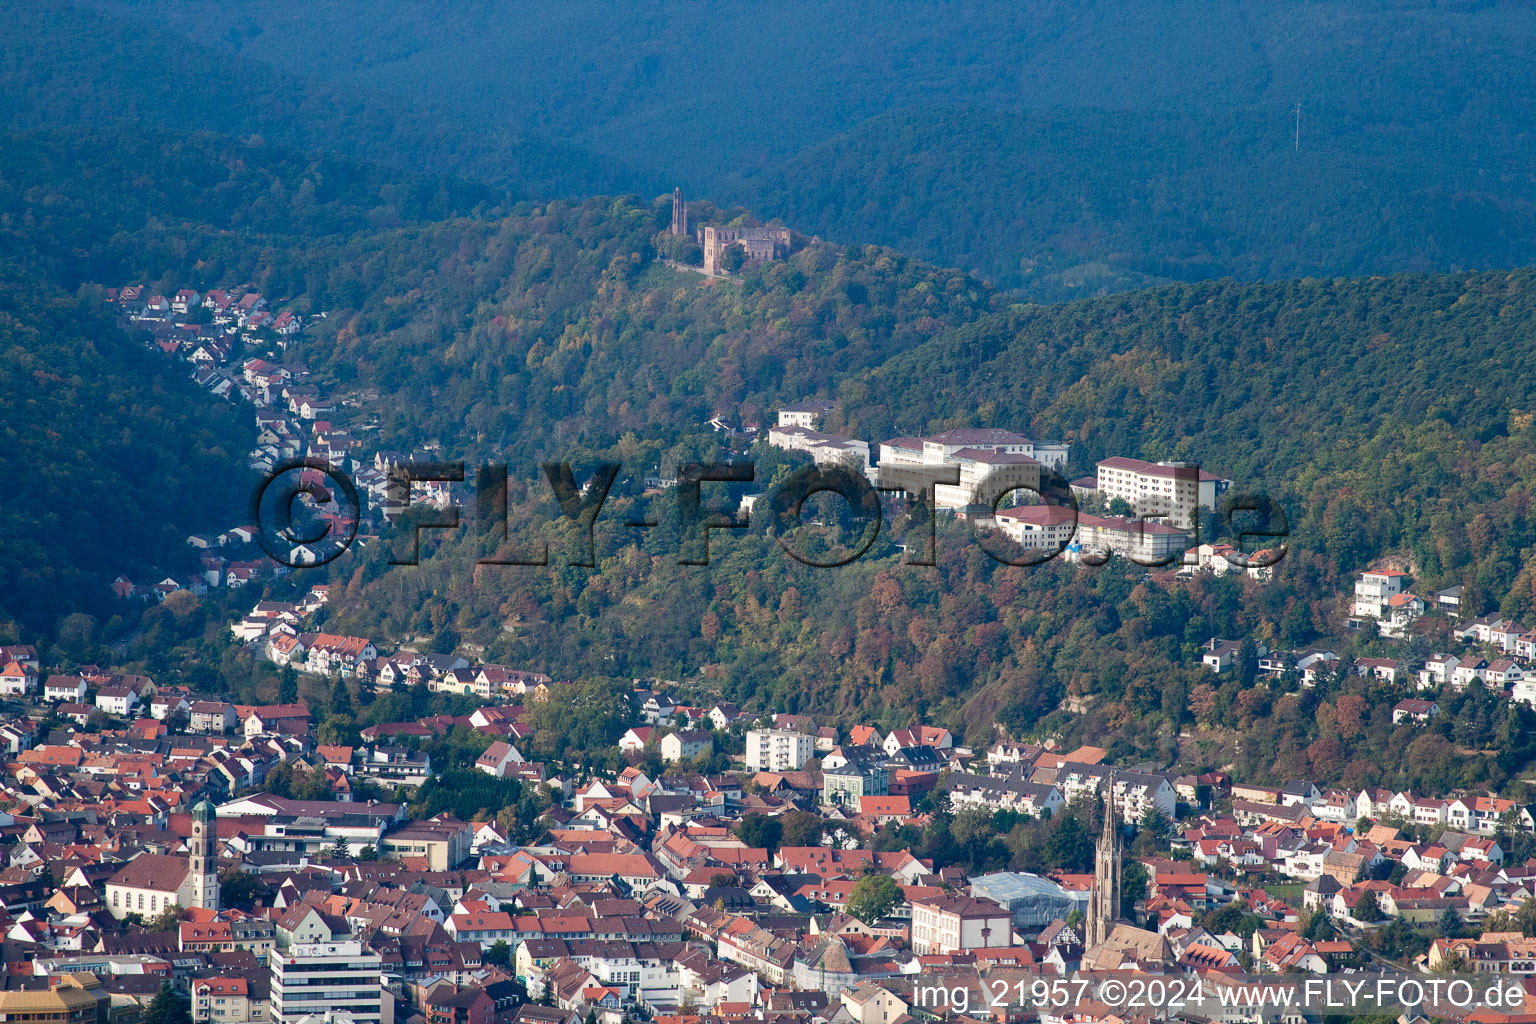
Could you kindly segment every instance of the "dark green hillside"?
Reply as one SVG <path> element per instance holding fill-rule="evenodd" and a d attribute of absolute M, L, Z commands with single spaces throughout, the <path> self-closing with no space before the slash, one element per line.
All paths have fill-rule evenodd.
<path fill-rule="evenodd" d="M 201 46 L 151 20 L 115 15 L 84 3 L 7 4 L 10 30 L 0 42 L 0 124 L 31 132 L 43 127 L 123 128 L 142 131 L 214 132 L 307 150 L 341 152 L 403 172 L 472 176 L 517 196 L 546 197 L 661 186 L 629 171 L 620 161 L 593 155 L 554 136 L 547 138 L 500 118 L 489 119 L 398 97 L 372 96 L 344 86 L 310 79 L 287 57 L 273 65 L 244 59 L 226 46 Z M 227 8 L 216 8 L 199 16 L 205 24 L 226 24 Z"/>
<path fill-rule="evenodd" d="M 885 115 L 852 129 L 753 179 L 756 205 L 838 241 L 878 240 L 926 258 L 977 266 L 1002 284 L 1019 285 L 1034 297 L 1060 300 L 1172 279 L 1193 280 L 1229 275 L 1245 279 L 1520 265 L 1536 259 L 1536 190 L 1522 168 L 1522 140 L 1391 125 L 1344 111 L 1332 111 L 1295 152 L 1290 111 L 1254 106 L 1233 111 L 1078 111 L 1004 112 L 971 108 L 910 111 Z M 1383 133 L 1401 140 L 1389 150 L 1379 144 Z"/>
<path fill-rule="evenodd" d="M 12 257 L 70 289 L 84 282 L 147 281 L 151 284 L 212 286 L 249 278 L 284 295 L 307 291 L 296 258 L 326 237 L 356 239 L 404 226 L 452 218 L 490 207 L 495 197 L 487 188 L 452 179 L 390 171 L 340 157 L 311 154 L 259 141 L 242 141 L 215 134 L 104 128 L 85 132 L 59 130 L 7 133 L 0 151 L 0 230 L 10 233 Z M 330 297 L 317 293 L 308 298 L 323 303 Z"/>
<path fill-rule="evenodd" d="M 355 273 L 328 294 L 300 256 L 325 250 L 325 237 L 357 239 L 484 203 L 484 191 L 449 182 L 390 175 L 352 163 L 220 138 L 102 131 L 85 134 L 7 135 L 0 146 L 0 383 L 0 475 L 10 481 L 0 520 L 0 619 L 44 632 L 70 611 L 104 609 L 109 579 L 123 572 L 140 582 L 193 567 L 186 534 L 229 527 L 242 517 L 251 478 L 243 463 L 253 435 L 250 415 L 193 388 L 185 363 L 170 361 L 119 331 L 90 284 L 227 285 L 248 280 L 276 295 L 304 295 L 304 301 L 341 302 L 357 289 Z"/>
<path fill-rule="evenodd" d="M 1055 300 L 1171 280 L 1458 270 L 1530 263 L 1535 189 L 1527 156 L 1536 122 L 1532 64 L 1536 11 L 1517 0 L 1474 3 L 1173 0 L 1153 5 L 1057 0 L 1024 6 L 939 3 L 906 8 L 799 0 L 770 8 L 689 3 L 524 5 L 180 0 L 101 1 L 107 20 L 55 5 L 25 10 L 9 45 L 14 108 L 54 116 L 194 116 L 193 125 L 345 150 L 399 166 L 471 175 L 536 196 L 671 190 L 736 202 L 843 244 L 881 243 Z M 1294 152 L 1296 102 L 1302 103 L 1301 153 Z"/>
<path fill-rule="evenodd" d="M 0 263 L 0 434 L 0 479 L 6 480 L 4 501 L 0 501 L 0 620 L 9 632 L 51 629 L 57 620 L 75 611 L 99 611 L 108 604 L 107 583 L 120 572 L 142 581 L 195 566 L 184 540 L 191 531 L 228 528 L 241 509 L 249 483 L 242 457 L 251 433 L 248 418 L 193 387 L 182 364 L 172 364 L 117 330 L 94 298 L 78 299 L 7 261 Z"/>

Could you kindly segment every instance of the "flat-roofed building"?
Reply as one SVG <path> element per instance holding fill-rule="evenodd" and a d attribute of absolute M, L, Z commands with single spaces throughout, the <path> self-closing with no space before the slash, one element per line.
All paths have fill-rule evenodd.
<path fill-rule="evenodd" d="M 108 1024 L 111 999 L 95 975 L 87 973 L 64 974 L 50 987 L 10 989 L 0 992 L 0 1019 L 10 1024 Z"/>
<path fill-rule="evenodd" d="M 1194 528 L 1198 507 L 1215 508 L 1218 500 L 1231 486 L 1231 481 L 1218 477 L 1191 464 L 1179 462 L 1151 462 L 1125 457 L 1111 457 L 1097 464 L 1097 492 L 1106 499 L 1120 498 L 1130 504 L 1139 517 L 1166 517 L 1172 526 L 1186 530 Z"/>
<path fill-rule="evenodd" d="M 306 1016 L 334 1010 L 349 1014 L 357 1024 L 393 1024 L 393 998 L 386 998 L 380 955 L 364 948 L 361 941 L 351 940 L 295 945 L 272 957 L 270 999 L 272 1020 L 278 1024 L 294 1024 Z"/>
<path fill-rule="evenodd" d="M 936 507 L 955 510 L 994 505 L 1001 497 L 1020 488 L 1038 492 L 1043 469 L 1060 470 L 1066 462 L 1070 446 L 1057 442 L 1042 442 L 1000 428 L 961 428 L 926 437 L 899 437 L 883 441 L 879 447 L 881 486 L 908 484 L 901 472 L 932 467 L 951 467 L 958 472 L 958 482 L 935 484 L 934 501 Z"/>
<path fill-rule="evenodd" d="M 809 734 L 793 730 L 770 729 L 747 731 L 745 756 L 747 767 L 752 770 L 777 772 L 798 770 L 813 756 L 814 740 Z"/>
<path fill-rule="evenodd" d="M 465 822 L 449 818 L 438 818 L 430 820 L 413 822 L 384 836 L 378 847 L 383 853 L 404 858 L 424 858 L 430 871 L 447 871 L 457 866 L 470 856 L 474 830 Z"/>

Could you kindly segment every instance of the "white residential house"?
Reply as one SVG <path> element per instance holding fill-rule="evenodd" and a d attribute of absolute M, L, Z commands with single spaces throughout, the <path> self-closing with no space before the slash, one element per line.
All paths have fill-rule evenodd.
<path fill-rule="evenodd" d="M 1455 690 L 1464 690 L 1474 679 L 1486 681 L 1485 677 L 1490 664 L 1487 659 L 1474 656 L 1457 665 L 1451 676 L 1451 684 Z"/>
<path fill-rule="evenodd" d="M 174 695 L 158 696 L 151 699 L 149 705 L 151 717 L 157 720 L 165 720 L 169 718 L 186 716 L 190 710 L 191 704 L 182 696 Z"/>
<path fill-rule="evenodd" d="M 1428 826 L 1435 826 L 1444 822 L 1447 813 L 1448 801 L 1440 798 L 1428 797 L 1416 797 L 1411 802 L 1411 808 L 1410 819 L 1417 824 Z"/>
<path fill-rule="evenodd" d="M 1502 687 L 1523 680 L 1525 676 L 1523 670 L 1517 663 L 1510 659 L 1496 659 L 1488 663 L 1484 676 L 1486 683 Z"/>
<path fill-rule="evenodd" d="M 1442 687 L 1451 681 L 1453 673 L 1461 663 L 1458 657 L 1448 654 L 1436 654 L 1427 660 L 1418 674 L 1418 689 L 1425 689 Z"/>
<path fill-rule="evenodd" d="M 1296 656 L 1295 667 L 1304 686 L 1315 686 L 1321 679 L 1334 670 L 1339 661 L 1338 654 L 1329 650 L 1309 649 Z"/>
<path fill-rule="evenodd" d="M 1491 643 L 1493 630 L 1508 624 L 1508 620 L 1497 614 L 1489 614 L 1475 619 L 1465 626 L 1455 630 L 1452 635 L 1459 640 L 1470 640 L 1482 643 Z"/>
<path fill-rule="evenodd" d="M 193 701 L 188 711 L 188 730 L 195 733 L 224 734 L 234 727 L 238 720 L 237 713 L 233 705 L 225 702 L 205 701 Z"/>
<path fill-rule="evenodd" d="M 523 757 L 512 744 L 499 740 L 492 743 L 485 752 L 476 760 L 476 768 L 497 778 L 505 778 L 513 774 L 513 767 L 523 762 Z"/>
<path fill-rule="evenodd" d="M 1496 626 L 1489 629 L 1489 643 L 1506 653 L 1514 653 L 1521 638 L 1529 636 L 1530 631 L 1518 624 L 1509 621 L 1505 621 Z"/>
<path fill-rule="evenodd" d="M 50 702 L 66 701 L 80 703 L 85 701 L 88 690 L 85 680 L 79 676 L 49 675 L 45 681 L 43 695 L 44 700 Z"/>
<path fill-rule="evenodd" d="M 1412 698 L 1408 698 L 1398 702 L 1393 709 L 1393 724 L 1399 724 L 1406 721 L 1411 721 L 1422 724 L 1428 722 L 1439 710 L 1438 704 L 1434 701 Z"/>
<path fill-rule="evenodd" d="M 1219 674 L 1235 667 L 1243 644 L 1239 641 L 1212 638 L 1205 643 L 1202 655 L 1202 663 L 1214 672 Z M 1256 653 L 1261 656 L 1268 653 L 1264 645 L 1260 644 L 1256 646 Z"/>
<path fill-rule="evenodd" d="M 660 749 L 662 760 L 668 763 L 691 759 L 712 749 L 713 737 L 710 732 L 702 730 L 681 730 L 667 735 L 661 740 Z"/>
<path fill-rule="evenodd" d="M 1404 636 L 1413 622 L 1422 617 L 1426 609 L 1425 602 L 1416 595 L 1409 593 L 1400 593 L 1389 596 L 1383 613 L 1379 618 L 1378 628 L 1381 635 L 1394 638 Z"/>
<path fill-rule="evenodd" d="M 1191 574 L 1197 571 L 1205 571 L 1217 576 L 1223 576 L 1232 571 L 1243 571 L 1251 578 L 1268 581 L 1273 575 L 1273 566 L 1259 565 L 1239 565 L 1239 555 L 1245 563 L 1251 556 L 1232 545 L 1224 543 L 1203 543 L 1186 551 L 1182 560 L 1181 573 Z"/>
<path fill-rule="evenodd" d="M 622 754 L 641 754 L 656 731 L 650 726 L 637 726 L 629 729 L 620 738 L 617 744 Z"/>
<path fill-rule="evenodd" d="M 1395 660 L 1383 658 L 1364 657 L 1357 659 L 1354 663 L 1354 670 L 1358 675 L 1366 676 L 1390 683 L 1396 682 L 1400 670 Z"/>
<path fill-rule="evenodd" d="M 1407 574 L 1395 571 L 1371 571 L 1363 573 L 1355 585 L 1354 615 L 1383 618 L 1391 597 L 1404 592 L 1408 578 Z"/>
<path fill-rule="evenodd" d="M 110 715 L 128 717 L 138 705 L 139 697 L 133 688 L 126 686 L 103 686 L 98 689 L 95 700 L 95 706 Z"/>
<path fill-rule="evenodd" d="M 20 662 L 11 661 L 0 670 L 0 695 L 13 696 L 25 696 L 36 691 L 37 685 L 37 672 Z"/>

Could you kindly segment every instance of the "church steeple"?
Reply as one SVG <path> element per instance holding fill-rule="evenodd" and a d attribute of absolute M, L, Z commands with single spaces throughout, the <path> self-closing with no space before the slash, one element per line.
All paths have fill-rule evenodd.
<path fill-rule="evenodd" d="M 205 799 L 194 806 L 192 813 L 192 833 L 189 845 L 190 856 L 189 871 L 192 878 L 192 906 L 216 911 L 220 910 L 220 886 L 217 873 L 217 857 L 216 846 L 211 851 L 210 846 L 216 831 L 216 810 L 211 802 Z"/>
<path fill-rule="evenodd" d="M 1112 771 L 1102 781 L 1104 795 L 1103 826 L 1095 848 L 1095 874 L 1088 915 L 1086 942 L 1088 949 L 1100 946 L 1106 941 L 1120 913 L 1122 856 L 1120 824 L 1114 801 L 1115 780 Z"/>

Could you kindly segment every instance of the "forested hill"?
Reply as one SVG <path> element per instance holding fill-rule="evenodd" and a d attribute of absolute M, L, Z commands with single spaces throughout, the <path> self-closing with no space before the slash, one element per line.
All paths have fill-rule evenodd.
<path fill-rule="evenodd" d="M 1363 0 L 1325 5 L 1305 0 L 1168 0 L 1155 4 L 1052 0 L 1026 5 L 929 4 L 892 18 L 884 7 L 829 0 L 788 0 L 770 7 L 690 2 L 530 4 L 232 0 L 93 0 L 88 11 L 59 4 L 20 6 L 14 31 L 0 45 L 10 108 L 44 119 L 85 110 L 93 119 L 131 110 L 205 127 L 339 149 L 387 163 L 479 177 L 531 197 L 671 191 L 739 203 L 842 244 L 880 243 L 1055 300 L 1169 280 L 1436 271 L 1518 265 L 1536 260 L 1529 142 L 1536 120 L 1530 53 L 1536 46 L 1536 11 L 1521 1 Z"/>
<path fill-rule="evenodd" d="M 325 625 L 380 638 L 484 646 L 487 660 L 541 666 L 560 676 L 705 677 L 750 708 L 884 712 L 886 726 L 917 711 L 984 740 L 996 724 L 1109 742 L 1120 756 L 1169 757 L 1186 725 L 1243 728 L 1262 716 L 1278 727 L 1239 752 L 1212 750 L 1212 764 L 1238 758 L 1253 777 L 1386 778 L 1391 722 L 1330 747 L 1319 693 L 1286 696 L 1211 684 L 1196 651 L 1209 636 L 1249 636 L 1292 647 L 1337 637 L 1349 572 L 1383 556 L 1401 556 L 1425 588 L 1468 582 L 1470 606 L 1533 614 L 1531 485 L 1536 459 L 1528 352 L 1536 321 L 1536 275 L 1529 271 L 1174 287 L 1058 306 L 1027 305 L 971 276 L 875 247 L 810 244 L 791 257 L 722 281 L 665 266 L 667 202 L 622 197 L 503 206 L 470 185 L 307 156 L 267 143 L 205 136 L 121 137 L 104 130 L 91 138 L 9 136 L 0 151 L 0 223 L 8 264 L 3 303 L 7 402 L 0 417 L 22 503 L 6 503 L 5 612 L 44 628 L 116 572 L 175 550 L 221 489 L 244 494 L 248 427 L 111 329 L 79 273 L 204 289 L 247 282 L 326 318 L 294 344 L 326 392 L 379 416 L 379 443 L 404 448 L 435 440 L 449 456 L 512 463 L 508 547 L 551 542 L 552 567 L 475 571 L 498 542 L 474 526 L 425 538 L 423 566 L 388 568 L 383 544 L 326 570 L 338 585 Z M 705 421 L 714 414 L 766 423 L 780 403 L 817 395 L 840 400 L 827 428 L 870 438 L 956 426 L 1002 426 L 1072 441 L 1074 472 L 1109 454 L 1190 457 L 1280 501 L 1293 521 L 1292 552 L 1269 587 L 1234 580 L 1149 581 L 1122 568 L 1000 568 L 959 527 L 943 534 L 938 567 L 903 566 L 892 531 L 852 567 L 815 571 L 791 562 L 762 528 L 712 539 L 710 567 L 681 566 L 667 531 L 621 527 L 642 509 L 639 476 L 659 464 L 723 454 Z M 597 534 L 599 568 L 571 568 L 537 460 L 617 456 L 629 469 Z M 1529 761 L 1525 713 L 1491 706 L 1456 718 L 1481 725 L 1467 743 L 1507 734 L 1498 758 L 1459 759 L 1448 745 L 1420 751 L 1402 785 L 1454 770 L 1467 785 L 1497 782 Z M 1096 713 L 1080 718 L 1059 710 L 1065 696 L 1086 698 Z M 699 205 L 696 214 L 723 222 L 749 213 Z M 1374 638 L 1356 639 L 1353 654 L 1390 653 Z M 766 481 L 785 461 L 757 451 Z"/>
<path fill-rule="evenodd" d="M 828 712 L 895 727 L 916 713 L 985 743 L 999 724 L 1013 734 L 1105 743 L 1119 757 L 1237 768 L 1258 779 L 1310 776 L 1349 785 L 1498 785 L 1531 761 L 1536 717 L 1482 693 L 1455 698 L 1456 739 L 1394 732 L 1389 688 L 1365 679 L 1296 692 L 1211 679 L 1198 650 L 1209 637 L 1249 637 L 1290 650 L 1322 642 L 1350 657 L 1422 658 L 1450 639 L 1428 634 L 1400 643 L 1342 634 L 1353 570 L 1395 555 L 1424 591 L 1465 582 L 1468 609 L 1536 615 L 1531 564 L 1536 433 L 1526 397 L 1536 391 L 1524 353 L 1536 324 L 1536 272 L 1176 287 L 1060 306 L 1018 305 L 966 278 L 877 249 L 813 250 L 714 285 L 645 261 L 610 258 L 589 296 L 553 320 L 525 315 L 532 297 L 550 293 L 540 270 L 482 304 L 472 325 L 435 338 L 449 357 L 435 368 L 437 401 L 399 403 L 392 427 L 403 438 L 416 426 L 470 459 L 486 454 L 511 462 L 514 480 L 507 538 L 479 523 L 425 537 L 420 568 L 387 567 L 382 550 L 336 564 L 329 624 L 341 630 L 450 648 L 483 645 L 487 661 L 539 665 L 560 676 L 695 679 L 754 710 Z M 958 524 L 941 530 L 937 567 L 903 566 L 898 520 L 862 559 L 840 569 L 812 570 L 789 559 L 759 519 L 747 534 L 715 534 L 708 566 L 680 565 L 671 533 L 622 526 L 666 508 L 638 495 L 639 472 L 669 459 L 720 456 L 717 438 L 698 425 L 704 411 L 762 410 L 808 393 L 820 366 L 823 394 L 841 400 L 830 427 L 870 439 L 955 426 L 1004 426 L 1072 440 L 1074 472 L 1110 454 L 1191 458 L 1279 501 L 1291 520 L 1290 553 L 1268 586 L 1228 579 L 1152 580 L 1134 566 L 1009 568 L 994 563 Z M 541 454 L 619 458 L 632 475 L 617 487 L 596 530 L 597 569 L 566 566 L 571 541 L 533 463 Z M 560 241 L 525 234 L 516 263 L 553 270 L 602 262 Z M 554 226 L 633 222 L 640 214 L 595 203 L 533 218 Z M 549 544 L 550 568 L 476 565 L 478 559 L 537 551 Z M 353 351 L 396 366 L 388 333 L 357 339 Z M 759 480 L 771 482 L 784 460 L 759 448 Z M 1333 704 L 1345 698 L 1366 714 L 1346 729 Z M 513 411 L 526 396 L 534 422 L 519 426 Z M 1467 759 L 1455 746 L 1498 753 Z M 497 443 L 504 427 L 526 442 Z M 1068 696 L 1091 714 L 1063 711 Z"/>
<path fill-rule="evenodd" d="M 662 181 L 633 171 L 620 160 L 596 155 L 558 139 L 496 119 L 395 96 L 380 96 L 308 77 L 286 60 L 272 64 L 243 58 L 226 45 L 194 42 L 152 20 L 114 14 L 86 3 L 7 4 L 9 31 L 0 40 L 0 124 L 23 132 L 63 125 L 132 131 L 213 132 L 305 150 L 343 153 L 407 176 L 417 173 L 475 178 L 501 193 L 525 198 L 591 194 L 643 187 L 660 192 Z M 226 23 L 228 8 L 217 8 L 201 19 L 209 25 Z"/>
<path fill-rule="evenodd" d="M 872 436 L 917 431 L 971 416 L 985 422 L 1023 422 L 1041 434 L 1071 438 L 1080 467 L 1106 455 L 1133 452 L 1145 458 L 1189 458 L 1287 502 L 1303 558 L 1316 557 L 1332 576 L 1364 567 L 1384 553 L 1408 554 L 1421 581 L 1484 583 L 1487 597 L 1520 617 L 1535 611 L 1527 553 L 1536 536 L 1531 510 L 1536 373 L 1527 357 L 1536 333 L 1536 270 L 1298 281 L 1269 285 L 1217 283 L 1163 289 L 1063 306 L 1015 306 L 892 358 L 855 383 L 844 384 L 853 427 Z"/>
<path fill-rule="evenodd" d="M 97 297 L 77 297 L 5 257 L 0 257 L 0 458 L 5 495 L 0 514 L 0 632 L 17 638 L 51 630 L 61 618 L 82 611 L 100 614 L 109 604 L 108 582 L 120 572 L 141 580 L 189 570 L 194 562 L 184 541 L 190 532 L 236 526 L 249 485 L 242 456 L 253 434 L 246 419 L 192 386 L 183 365 L 170 363 L 116 328 Z"/>
<path fill-rule="evenodd" d="M 1051 301 L 1171 280 L 1190 281 L 1225 276 L 1260 281 L 1314 274 L 1349 275 L 1524 264 L 1536 259 L 1536 195 L 1517 169 L 1522 142 L 1492 132 L 1476 136 L 1390 125 L 1338 110 L 1310 126 L 1305 146 L 1294 150 L 1290 110 L 1246 107 L 1234 110 L 1000 111 L 954 108 L 897 111 L 860 125 L 755 176 L 741 186 L 753 203 L 836 240 L 876 240 L 924 258 L 980 266 L 993 279 Z M 1383 136 L 1402 140 L 1389 150 L 1380 145 Z"/>
<path fill-rule="evenodd" d="M 1474 583 L 1477 594 L 1519 616 L 1535 611 L 1523 553 L 1536 539 L 1528 508 L 1535 372 L 1522 357 L 1536 328 L 1536 271 L 1181 286 L 1063 305 L 1019 304 L 969 278 L 874 248 L 812 248 L 728 282 L 708 282 L 649 261 L 645 234 L 662 218 L 631 204 L 594 202 L 508 218 L 436 273 L 437 291 L 403 305 L 393 289 L 312 343 L 316 360 L 342 379 L 378 392 L 393 442 L 438 441 L 471 456 L 519 452 L 525 477 L 539 458 L 605 453 L 647 466 L 714 448 L 704 423 L 712 414 L 768 423 L 777 404 L 815 394 L 841 400 L 826 427 L 872 440 L 962 426 L 1000 425 L 1072 442 L 1074 472 L 1112 455 L 1194 460 L 1284 503 L 1295 531 L 1296 565 L 1309 565 L 1331 589 L 1382 555 L 1404 554 L 1427 586 Z"/>

